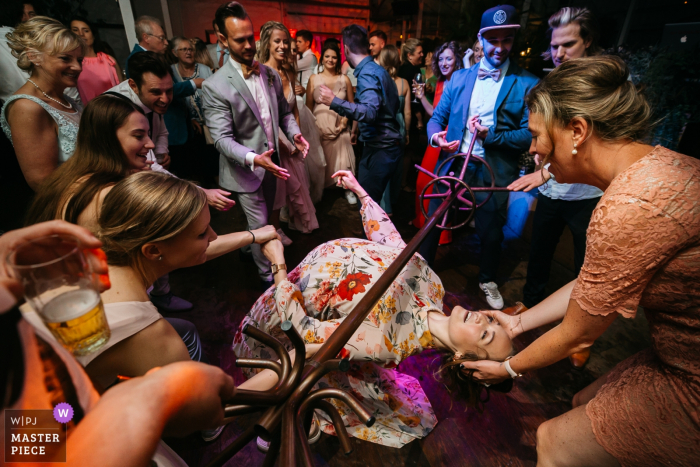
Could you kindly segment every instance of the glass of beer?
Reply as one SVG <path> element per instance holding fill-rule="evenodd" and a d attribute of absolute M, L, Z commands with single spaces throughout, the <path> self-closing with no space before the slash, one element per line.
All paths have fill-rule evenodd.
<path fill-rule="evenodd" d="M 99 291 L 93 283 L 93 273 L 77 238 L 64 235 L 53 235 L 32 240 L 18 246 L 7 256 L 7 261 L 15 276 L 23 284 L 26 299 L 58 341 L 76 356 L 86 355 L 93 352 L 105 344 L 111 337 Z"/>

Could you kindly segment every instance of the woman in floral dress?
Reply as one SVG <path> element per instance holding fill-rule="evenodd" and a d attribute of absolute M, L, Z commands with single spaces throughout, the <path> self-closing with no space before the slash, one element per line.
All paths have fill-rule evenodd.
<path fill-rule="evenodd" d="M 502 361 L 512 353 L 512 344 L 505 330 L 495 321 L 485 315 L 456 307 L 449 317 L 442 314 L 444 290 L 439 278 L 420 255 L 414 255 L 346 345 L 342 353 L 353 361 L 350 371 L 330 373 L 319 382 L 320 387 L 336 387 L 350 391 L 375 415 L 377 422 L 368 429 L 340 402 L 332 401 L 338 407 L 350 435 L 380 444 L 397 447 L 427 435 L 438 421 L 417 379 L 393 370 L 403 359 L 429 348 L 441 350 L 458 369 L 459 362 L 485 356 Z M 349 171 L 340 171 L 333 175 L 339 185 L 354 192 L 362 203 L 361 215 L 368 240 L 345 238 L 325 243 L 316 248 L 288 275 L 282 270 L 275 274 L 275 284 L 255 304 L 243 321 L 234 339 L 233 350 L 239 358 L 273 358 L 272 351 L 259 342 L 240 333 L 243 326 L 252 325 L 274 336 L 291 349 L 291 344 L 278 325 L 290 319 L 307 344 L 319 344 L 325 342 L 406 245 L 386 214 L 363 190 Z M 263 252 L 273 264 L 284 264 L 283 249 L 277 240 L 264 245 Z M 322 430 L 334 435 L 333 426 L 321 419 Z M 243 369 L 248 377 L 254 376 L 257 370 Z"/>

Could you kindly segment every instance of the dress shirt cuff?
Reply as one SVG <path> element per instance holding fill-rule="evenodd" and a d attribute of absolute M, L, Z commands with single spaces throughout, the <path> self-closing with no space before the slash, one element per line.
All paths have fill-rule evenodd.
<path fill-rule="evenodd" d="M 257 154 L 251 151 L 246 154 L 245 158 L 246 166 L 250 168 L 252 172 L 255 168 L 254 163 L 254 159 L 256 155 Z"/>
<path fill-rule="evenodd" d="M 345 101 L 341 99 L 336 96 L 337 97 L 334 97 L 329 108 L 337 112 L 338 109 L 342 109 L 343 107 L 342 105 Z"/>

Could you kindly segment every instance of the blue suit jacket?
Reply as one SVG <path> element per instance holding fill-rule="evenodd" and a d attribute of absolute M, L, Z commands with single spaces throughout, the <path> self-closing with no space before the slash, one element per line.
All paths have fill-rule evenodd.
<path fill-rule="evenodd" d="M 483 143 L 485 158 L 493 170 L 497 186 L 506 186 L 516 179 L 519 172 L 518 164 L 520 155 L 529 148 L 532 136 L 528 129 L 528 111 L 525 105 L 525 97 L 532 87 L 539 81 L 537 77 L 519 67 L 511 60 L 496 102 L 496 124 L 490 128 L 487 136 Z M 466 127 L 471 96 L 476 81 L 479 63 L 470 68 L 456 71 L 445 85 L 442 96 L 427 125 L 428 140 L 436 133 L 448 128 L 447 141 L 462 141 Z M 471 163 L 470 170 L 477 178 L 471 182 L 483 186 L 491 184 L 491 178 L 487 170 L 481 170 L 481 163 Z M 438 165 L 452 154 L 441 153 L 438 161 Z M 447 167 L 439 174 L 446 175 Z"/>
<path fill-rule="evenodd" d="M 194 94 L 196 90 L 192 83 L 188 82 L 175 82 L 173 89 L 173 98 L 176 99 L 182 97 L 186 97 Z M 128 80 L 130 77 L 128 66 L 129 59 L 136 53 L 147 51 L 138 44 L 136 44 L 127 59 L 125 69 L 125 74 Z"/>

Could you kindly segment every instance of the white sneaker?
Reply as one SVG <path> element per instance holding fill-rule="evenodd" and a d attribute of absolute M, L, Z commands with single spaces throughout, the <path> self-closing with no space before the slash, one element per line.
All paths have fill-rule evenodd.
<path fill-rule="evenodd" d="M 280 210 L 280 221 L 283 222 L 289 222 L 289 211 L 287 206 L 283 206 Z"/>
<path fill-rule="evenodd" d="M 270 450 L 269 449 L 271 442 L 266 441 L 261 438 L 262 437 L 257 437 L 256 443 L 259 451 L 266 453 Z"/>
<path fill-rule="evenodd" d="M 202 439 L 206 442 L 209 442 L 214 440 L 219 437 L 225 427 L 225 425 L 216 428 L 212 430 L 204 430 L 200 431 Z"/>
<path fill-rule="evenodd" d="M 504 307 L 504 302 L 497 285 L 493 281 L 488 283 L 479 283 L 479 288 L 485 293 L 488 304 L 494 309 L 500 310 Z"/>
<path fill-rule="evenodd" d="M 314 416 L 308 438 L 308 444 L 314 444 L 319 440 L 321 436 L 321 432 L 320 425 L 315 414 Z M 266 454 L 269 450 L 271 442 L 265 441 L 259 436 L 256 441 L 257 446 L 260 451 Z"/>
<path fill-rule="evenodd" d="M 352 191 L 346 190 L 345 192 L 345 196 L 347 200 L 350 205 L 354 205 L 357 204 L 358 201 L 355 195 Z"/>
<path fill-rule="evenodd" d="M 293 242 L 284 232 L 281 228 L 276 230 L 278 231 L 277 232 L 280 237 L 281 241 L 284 246 L 288 246 L 292 244 Z"/>

